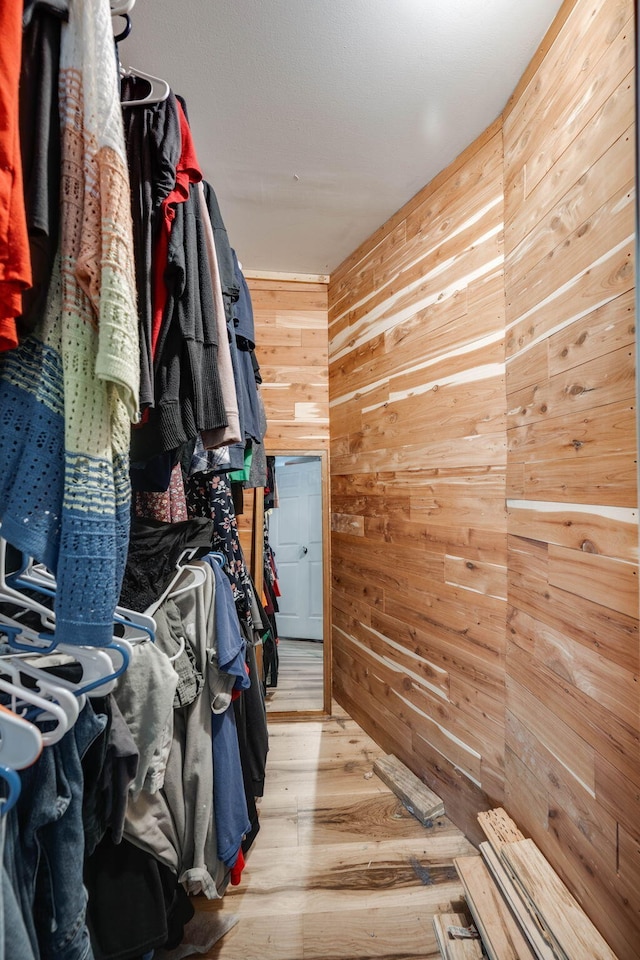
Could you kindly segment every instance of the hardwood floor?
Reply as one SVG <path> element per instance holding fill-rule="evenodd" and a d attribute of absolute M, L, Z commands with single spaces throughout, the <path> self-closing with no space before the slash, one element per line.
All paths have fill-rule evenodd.
<path fill-rule="evenodd" d="M 268 714 L 287 711 L 323 711 L 323 644 L 315 641 L 280 638 L 278 646 L 279 656 L 278 687 L 267 689 L 267 710 Z"/>
<path fill-rule="evenodd" d="M 249 855 L 240 887 L 230 887 L 222 901 L 198 901 L 199 910 L 220 921 L 237 917 L 239 922 L 204 956 L 210 960 L 422 960 L 439 957 L 432 925 L 433 912 L 447 911 L 459 901 L 463 892 L 451 860 L 476 851 L 445 816 L 426 829 L 408 812 L 372 770 L 374 760 L 383 753 L 349 716 L 336 707 L 336 716 L 324 721 L 270 722 L 270 747 L 265 795 L 260 804 L 261 829 Z"/>

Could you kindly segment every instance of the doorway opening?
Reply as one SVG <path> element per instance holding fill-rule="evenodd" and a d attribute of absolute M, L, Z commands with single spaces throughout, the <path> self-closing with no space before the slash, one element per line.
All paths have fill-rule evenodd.
<path fill-rule="evenodd" d="M 328 601 L 329 591 L 327 465 L 325 452 L 272 453 L 274 457 L 275 489 L 274 507 L 266 512 L 265 523 L 275 568 L 279 593 L 275 618 L 278 636 L 278 659 L 277 686 L 267 687 L 267 710 L 269 717 L 304 716 L 330 713 L 330 653 L 328 637 Z"/>

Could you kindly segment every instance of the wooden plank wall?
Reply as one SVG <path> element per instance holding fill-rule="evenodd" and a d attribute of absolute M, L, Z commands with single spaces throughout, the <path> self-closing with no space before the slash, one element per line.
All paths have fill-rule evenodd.
<path fill-rule="evenodd" d="M 445 799 L 449 814 L 475 839 L 475 811 L 498 800 L 543 850 L 622 960 L 640 957 L 640 725 L 638 620 L 634 272 L 633 6 L 630 0 L 569 0 L 500 120 L 336 270 L 329 288 L 334 690 L 336 697 L 384 748 L 398 755 Z"/>
<path fill-rule="evenodd" d="M 387 748 L 424 776 L 439 795 L 446 792 L 448 813 L 471 830 L 476 809 L 504 796 L 506 563 L 506 429 L 503 246 L 503 155 L 501 126 L 498 122 L 448 171 L 411 201 L 392 221 L 333 275 L 330 284 L 330 362 L 334 693 L 337 699 Z"/>
<path fill-rule="evenodd" d="M 505 256 L 508 441 L 508 621 L 506 659 L 506 701 L 505 804 L 511 815 L 544 851 L 621 958 L 640 957 L 640 720 L 638 619 L 634 274 L 634 28 L 632 0 L 576 2 L 546 57 L 516 93 L 504 116 L 505 186 Z"/>
<path fill-rule="evenodd" d="M 247 280 L 251 295 L 256 329 L 256 350 L 263 380 L 261 390 L 268 421 L 267 448 L 284 452 L 327 449 L 329 444 L 327 290 L 326 282 L 306 282 L 272 279 L 252 279 L 248 273 Z"/>
<path fill-rule="evenodd" d="M 266 442 L 267 452 L 276 451 L 280 453 L 329 449 L 328 346 L 328 288 L 326 282 L 300 281 L 277 277 L 269 279 L 253 277 L 248 270 L 246 275 L 252 301 L 256 335 L 256 352 L 263 380 L 261 390 L 268 424 Z M 245 512 L 238 520 L 241 541 L 246 558 L 250 556 L 253 515 L 253 492 L 247 491 L 244 498 Z"/>

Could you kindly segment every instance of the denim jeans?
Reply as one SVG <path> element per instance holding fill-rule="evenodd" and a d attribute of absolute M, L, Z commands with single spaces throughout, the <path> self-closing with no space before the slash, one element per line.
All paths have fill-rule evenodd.
<path fill-rule="evenodd" d="M 5 852 L 5 863 L 13 889 L 19 900 L 25 923 L 30 932 L 35 956 L 43 960 L 94 960 L 85 920 L 87 896 L 83 881 L 84 839 L 82 816 L 83 782 L 81 757 L 103 729 L 106 718 L 96 716 L 88 700 L 73 728 L 56 744 L 45 748 L 37 762 L 22 773 L 22 790 L 17 805 L 10 811 Z"/>
<path fill-rule="evenodd" d="M 0 821 L 0 872 L 1 884 L 0 907 L 0 960 L 35 960 L 35 955 L 29 935 L 23 919 L 21 908 L 9 876 L 3 862 L 6 827 L 6 816 L 1 816 Z"/>

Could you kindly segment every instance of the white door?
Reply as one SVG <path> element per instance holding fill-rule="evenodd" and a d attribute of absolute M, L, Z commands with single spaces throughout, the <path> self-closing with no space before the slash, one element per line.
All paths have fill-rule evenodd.
<path fill-rule="evenodd" d="M 269 516 L 269 540 L 274 552 L 281 595 L 278 599 L 279 612 L 275 615 L 280 636 L 304 639 L 323 640 L 322 518 L 321 465 L 320 458 L 276 457 L 276 481 L 279 505 Z"/>

